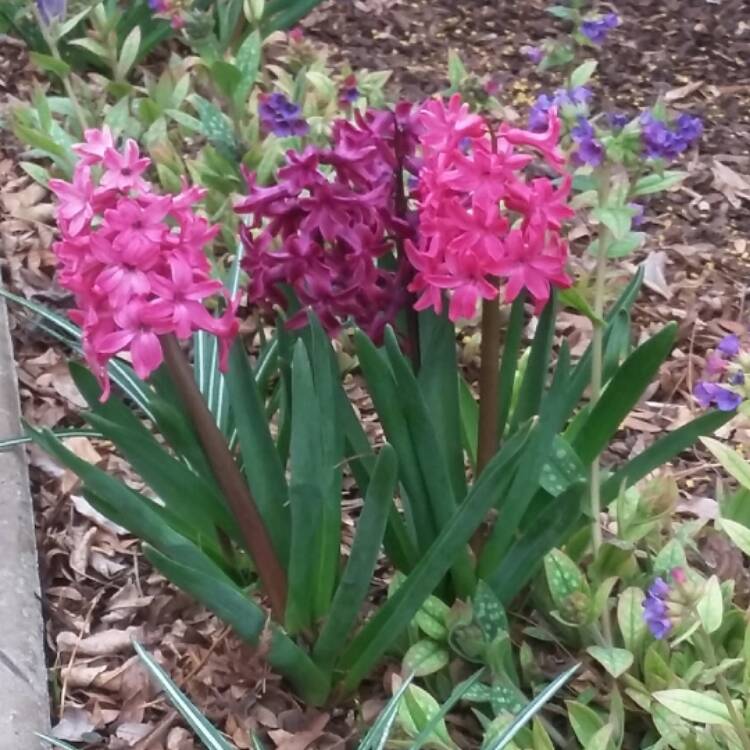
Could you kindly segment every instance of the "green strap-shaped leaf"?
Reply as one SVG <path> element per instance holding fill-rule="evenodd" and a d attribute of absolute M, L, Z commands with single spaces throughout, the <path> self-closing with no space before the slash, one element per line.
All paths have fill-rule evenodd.
<path fill-rule="evenodd" d="M 466 478 L 461 436 L 458 382 L 459 378 L 457 365 L 455 328 L 446 314 L 438 315 L 431 310 L 419 312 L 419 329 L 420 353 L 424 365 L 420 368 L 418 376 L 419 387 L 445 458 L 454 496 L 462 499 L 466 493 Z"/>
<path fill-rule="evenodd" d="M 602 396 L 592 409 L 572 444 L 584 464 L 590 464 L 604 449 L 625 418 L 637 403 L 672 349 L 677 329 L 676 324 L 670 324 L 637 348 L 625 361 L 611 380 Z"/>
<path fill-rule="evenodd" d="M 103 435 L 114 443 L 118 450 L 140 476 L 160 498 L 169 512 L 209 534 L 214 533 L 217 526 L 241 544 L 241 538 L 237 531 L 235 522 L 215 481 L 212 473 L 202 474 L 171 455 L 156 439 L 132 411 L 121 401 L 113 396 L 103 403 L 99 401 L 100 388 L 90 372 L 77 363 L 71 363 L 70 372 L 77 387 L 88 403 L 91 411 L 86 417 L 87 421 Z"/>
<path fill-rule="evenodd" d="M 518 713 L 512 723 L 496 738 L 487 746 L 484 750 L 501 750 L 511 743 L 516 734 L 524 727 L 563 686 L 581 666 L 576 664 L 558 677 L 546 687 Z"/>
<path fill-rule="evenodd" d="M 162 668 L 139 643 L 134 641 L 133 646 L 154 680 L 163 691 L 173 707 L 179 712 L 204 745 L 210 750 L 235 750 L 187 697 L 179 689 Z"/>
<path fill-rule="evenodd" d="M 590 343 L 572 371 L 566 397 L 565 413 L 569 415 L 579 406 L 582 397 L 591 380 L 591 367 L 593 355 L 593 347 Z M 619 298 L 610 309 L 605 317 L 606 323 L 604 331 L 604 345 L 606 358 L 613 326 L 616 325 L 616 319 L 621 311 L 629 312 L 636 298 L 641 286 L 643 277 L 643 268 L 640 268 L 622 292 Z"/>
<path fill-rule="evenodd" d="M 449 521 L 456 508 L 456 499 L 451 489 L 451 483 L 446 466 L 447 458 L 436 434 L 429 411 L 420 391 L 419 385 L 406 359 L 400 350 L 393 330 L 389 327 L 386 331 L 386 350 L 395 377 L 403 413 L 417 458 L 419 471 L 427 494 L 430 514 L 435 528 L 439 530 Z M 458 556 L 452 568 L 452 576 L 459 596 L 468 596 L 473 590 L 475 581 L 468 546 L 463 555 Z M 455 386 L 456 380 L 452 376 L 449 381 L 451 386 Z M 456 391 L 455 387 L 451 387 L 451 392 Z"/>
<path fill-rule="evenodd" d="M 288 489 L 283 467 L 267 422 L 265 411 L 247 356 L 239 340 L 232 347 L 226 382 L 233 420 L 237 433 L 237 440 L 242 458 L 244 474 L 273 542 L 274 547 L 280 559 L 286 562 L 289 558 L 289 526 Z"/>
<path fill-rule="evenodd" d="M 323 450 L 319 428 L 321 416 L 311 365 L 303 341 L 299 340 L 295 346 L 292 367 L 292 404 L 290 460 L 291 472 L 289 495 L 291 514 L 291 547 L 289 567 L 289 590 L 285 626 L 290 635 L 313 626 L 313 607 L 321 561 L 319 557 L 320 531 L 323 513 L 325 487 L 321 476 L 328 469 L 323 463 Z"/>
<path fill-rule="evenodd" d="M 370 587 L 388 517 L 389 510 L 393 505 L 393 499 L 397 478 L 397 464 L 395 452 L 387 443 L 380 451 L 367 491 L 348 562 L 337 588 L 327 618 L 313 652 L 313 659 L 323 668 L 330 668 L 347 640 Z"/>
<path fill-rule="evenodd" d="M 495 455 L 441 534 L 395 593 L 366 625 L 344 652 L 338 666 L 345 675 L 341 688 L 346 693 L 355 688 L 409 624 L 425 599 L 430 595 L 454 562 L 498 498 L 504 491 L 515 472 L 519 456 L 528 439 L 529 431 L 522 429 Z"/>
<path fill-rule="evenodd" d="M 169 553 L 179 552 L 185 557 L 194 549 L 197 553 L 191 564 L 197 567 L 203 566 L 207 573 L 218 578 L 226 578 L 226 573 L 206 555 L 200 552 L 190 540 L 200 544 L 206 550 L 212 550 L 217 560 L 221 555 L 210 531 L 206 534 L 199 534 L 186 518 L 173 516 L 155 502 L 132 490 L 105 472 L 81 459 L 65 447 L 49 430 L 36 430 L 29 428 L 29 434 L 48 454 L 70 469 L 82 479 L 87 490 L 86 495 L 94 506 L 104 515 L 125 528 L 136 536 Z"/>
<path fill-rule="evenodd" d="M 510 431 L 515 431 L 519 426 L 538 413 L 542 399 L 547 378 L 554 334 L 554 327 L 557 305 L 554 294 L 547 303 L 539 319 L 519 395 L 511 420 Z"/>
<path fill-rule="evenodd" d="M 565 420 L 564 407 L 564 391 L 569 371 L 569 356 L 567 348 L 562 348 L 556 370 L 549 392 L 542 402 L 538 424 L 521 461 L 519 471 L 507 493 L 501 496 L 498 506 L 500 517 L 495 524 L 479 559 L 479 576 L 485 579 L 493 576 L 497 567 L 515 539 L 518 528 L 539 486 L 543 469 L 551 453 L 555 436 L 561 429 Z"/>
<path fill-rule="evenodd" d="M 538 512 L 528 512 L 534 521 L 528 527 L 522 530 L 520 537 L 514 543 L 491 574 L 486 577 L 486 581 L 506 606 L 536 573 L 540 567 L 541 561 L 549 550 L 562 543 L 581 522 L 581 506 L 584 484 L 577 484 L 555 499 L 544 492 L 543 494 L 551 503 Z"/>
<path fill-rule="evenodd" d="M 478 421 L 479 407 L 470 387 L 463 376 L 459 376 L 459 399 L 462 442 L 472 468 L 476 470 L 478 435 Z"/>
<path fill-rule="evenodd" d="M 340 389 L 338 398 L 342 401 L 340 412 L 344 431 L 346 459 L 361 493 L 366 494 L 374 467 L 376 458 L 363 427 L 343 389 Z M 393 503 L 389 511 L 390 512 L 383 542 L 387 556 L 398 570 L 409 572 L 417 562 L 418 557 L 416 549 L 410 537 L 402 516 Z"/>
<path fill-rule="evenodd" d="M 329 613 L 340 565 L 342 471 L 344 452 L 344 440 L 341 415 L 342 403 L 338 396 L 342 390 L 337 359 L 329 337 L 316 317 L 312 313 L 309 317 L 309 324 L 301 334 L 306 346 L 313 377 L 319 415 L 317 430 L 323 460 L 318 469 L 322 492 L 322 504 L 319 525 L 317 530 L 319 545 L 314 559 L 318 569 L 313 606 L 313 617 L 317 620 Z"/>
<path fill-rule="evenodd" d="M 267 614 L 258 604 L 247 598 L 243 591 L 229 582 L 216 580 L 203 572 L 189 567 L 181 557 L 164 555 L 149 545 L 144 545 L 144 553 L 147 559 L 171 581 L 216 614 L 222 620 L 231 626 L 238 636 L 251 645 L 257 645 L 266 628 L 271 630 L 270 648 L 266 657 L 271 665 L 290 681 L 305 700 L 315 705 L 320 705 L 326 700 L 330 687 L 329 677 L 316 666 L 305 652 L 299 647 L 277 626 L 270 623 Z"/>
<path fill-rule="evenodd" d="M 699 437 L 712 434 L 732 418 L 735 414 L 731 412 L 710 411 L 657 440 L 640 454 L 629 461 L 606 480 L 602 486 L 602 500 L 606 503 L 613 501 L 622 489 L 631 486 L 694 444 Z"/>
<path fill-rule="evenodd" d="M 367 336 L 358 330 L 354 336 L 359 360 L 374 404 L 389 443 L 393 446 L 399 459 L 399 477 L 405 491 L 402 495 L 402 500 L 407 527 L 420 552 L 424 552 L 435 538 L 436 533 L 430 511 L 429 502 L 419 467 L 416 450 L 401 408 L 401 399 L 392 370 Z"/>

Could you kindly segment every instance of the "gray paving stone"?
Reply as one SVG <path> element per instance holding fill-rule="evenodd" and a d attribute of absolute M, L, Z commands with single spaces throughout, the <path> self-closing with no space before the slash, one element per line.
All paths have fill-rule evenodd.
<path fill-rule="evenodd" d="M 33 732 L 49 730 L 49 702 L 43 644 L 43 627 L 40 602 L 36 546 L 33 523 L 33 513 L 24 449 L 20 447 L 12 451 L 0 453 L 0 688 L 0 750 L 38 750 L 43 745 Z M 16 374 L 5 304 L 0 298 L 0 438 L 17 435 L 21 432 Z"/>

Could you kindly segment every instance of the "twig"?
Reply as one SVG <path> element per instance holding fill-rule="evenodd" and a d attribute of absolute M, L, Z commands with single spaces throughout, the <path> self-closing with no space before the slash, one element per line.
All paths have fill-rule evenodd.
<path fill-rule="evenodd" d="M 89 607 L 83 622 L 79 630 L 77 638 L 72 650 L 71 655 L 66 668 L 62 672 L 62 682 L 60 696 L 59 714 L 61 719 L 63 718 L 69 675 L 75 661 L 80 643 L 82 641 L 84 633 L 88 628 L 94 608 L 104 592 L 99 592 L 94 598 Z"/>

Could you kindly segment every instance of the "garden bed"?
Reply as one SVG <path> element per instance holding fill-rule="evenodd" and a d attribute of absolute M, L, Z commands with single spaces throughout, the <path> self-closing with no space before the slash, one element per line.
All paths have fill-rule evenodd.
<path fill-rule="evenodd" d="M 78 493 L 76 478 L 34 448 L 28 453 L 36 510 L 48 653 L 53 676 L 54 719 L 67 722 L 63 738 L 111 748 L 189 750 L 194 742 L 163 699 L 157 696 L 144 668 L 131 653 L 131 636 L 157 652 L 175 680 L 239 748 L 250 747 L 247 730 L 260 729 L 282 750 L 340 746 L 356 733 L 359 717 L 352 704 L 320 711 L 303 708 L 259 654 L 242 645 L 229 629 L 144 564 L 135 541 L 96 513 Z M 618 107 L 637 106 L 659 92 L 677 109 L 696 110 L 705 114 L 706 133 L 682 188 L 647 207 L 648 244 L 624 266 L 645 262 L 647 292 L 635 310 L 641 338 L 672 319 L 679 322 L 678 344 L 658 380 L 610 448 L 613 458 L 626 458 L 639 452 L 665 430 L 687 422 L 694 410 L 689 395 L 702 369 L 705 353 L 721 336 L 746 330 L 750 267 L 750 83 L 744 63 L 750 53 L 750 31 L 741 2 L 695 3 L 689 10 L 676 0 L 665 0 L 655 14 L 651 3 L 631 1 L 617 4 L 625 23 L 613 36 L 602 63 L 601 89 L 614 93 Z M 459 47 L 470 69 L 493 75 L 509 94 L 508 107 L 523 113 L 541 84 L 519 48 L 537 42 L 549 29 L 542 3 L 406 2 L 340 2 L 324 4 L 305 20 L 305 33 L 330 45 L 334 55 L 357 68 L 394 69 L 393 88 L 410 98 L 443 89 L 448 48 Z M 5 130 L 0 132 L 0 228 L 3 250 L 3 280 L 15 293 L 56 305 L 61 295 L 53 285 L 54 259 L 48 247 L 53 236 L 51 198 L 17 167 L 18 149 Z M 76 424 L 75 412 L 82 404 L 67 370 L 68 355 L 36 329 L 27 316 L 11 314 L 24 418 L 33 424 L 51 427 Z M 680 484 L 682 512 L 715 516 L 714 485 L 720 474 L 701 451 L 682 454 L 673 466 Z M 0 82 L 7 97 L 28 94 L 33 76 L 22 48 L 5 40 L 0 43 Z M 69 444 L 76 453 L 133 482 L 126 466 L 104 442 L 79 437 Z M 747 573 L 737 549 L 718 546 L 704 551 L 708 566 L 748 590 Z M 364 689 L 359 710 L 365 720 L 374 717 L 390 691 L 390 671 Z M 557 335 L 568 340 L 574 353 L 591 325 L 585 317 L 571 313 L 560 317 Z M 721 434 L 742 445 L 749 437 L 747 423 L 736 419 Z M 551 676 L 560 669 L 553 656 L 547 670 Z M 587 674 L 581 675 L 576 687 L 585 689 Z M 475 330 L 466 330 L 467 351 Z"/>

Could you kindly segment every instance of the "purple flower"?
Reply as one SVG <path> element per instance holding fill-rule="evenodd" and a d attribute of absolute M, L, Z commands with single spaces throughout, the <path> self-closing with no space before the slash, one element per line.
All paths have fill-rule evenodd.
<path fill-rule="evenodd" d="M 66 11 L 66 0 L 37 0 L 37 7 L 42 22 L 45 26 L 49 26 L 53 22 L 64 18 Z"/>
<path fill-rule="evenodd" d="M 729 377 L 729 384 L 737 386 L 741 386 L 745 384 L 745 375 L 743 371 L 738 371 L 734 373 Z"/>
<path fill-rule="evenodd" d="M 721 386 L 717 386 L 715 401 L 716 406 L 720 411 L 727 412 L 731 412 L 736 410 L 742 402 L 742 396 L 734 391 Z"/>
<path fill-rule="evenodd" d="M 586 106 L 593 95 L 590 89 L 584 86 L 578 86 L 567 90 L 565 89 L 560 89 L 555 92 L 555 102 L 557 106 Z"/>
<path fill-rule="evenodd" d="M 701 407 L 706 408 L 710 407 L 716 398 L 716 391 L 719 386 L 713 383 L 706 381 L 699 381 L 696 385 L 693 391 L 693 395 Z"/>
<path fill-rule="evenodd" d="M 702 124 L 699 118 L 685 114 L 679 116 L 672 124 L 657 119 L 649 112 L 645 112 L 640 119 L 642 144 L 647 157 L 668 160 L 673 160 L 689 148 L 702 132 Z"/>
<path fill-rule="evenodd" d="M 583 86 L 579 86 L 571 89 L 558 89 L 551 98 L 547 93 L 539 95 L 529 114 L 528 127 L 534 132 L 543 132 L 547 127 L 549 110 L 553 108 L 560 109 L 564 107 L 578 108 L 586 106 L 592 95 L 591 90 Z"/>
<path fill-rule="evenodd" d="M 309 130 L 309 125 L 301 116 L 301 110 L 300 106 L 290 101 L 282 93 L 274 93 L 261 99 L 259 107 L 259 116 L 265 129 L 280 137 L 305 135 Z"/>
<path fill-rule="evenodd" d="M 703 132 L 703 126 L 701 118 L 684 113 L 678 116 L 674 123 L 675 129 L 680 138 L 689 143 L 691 143 L 699 138 Z"/>
<path fill-rule="evenodd" d="M 703 408 L 707 408 L 714 404 L 720 411 L 729 412 L 736 410 L 742 401 L 742 396 L 734 391 L 718 384 L 705 381 L 700 381 L 696 386 L 693 392 L 694 397 Z"/>
<path fill-rule="evenodd" d="M 614 130 L 621 130 L 630 121 L 630 117 L 626 114 L 622 113 L 610 113 L 608 116 L 608 120 L 610 127 Z"/>
<path fill-rule="evenodd" d="M 602 145 L 595 139 L 595 132 L 590 122 L 583 117 L 579 117 L 577 126 L 571 130 L 571 136 L 578 145 L 578 148 L 574 155 L 575 160 L 581 164 L 587 164 L 593 166 L 597 166 L 601 163 L 603 156 L 603 150 Z"/>
<path fill-rule="evenodd" d="M 339 97 L 339 101 L 346 104 L 351 104 L 355 103 L 360 96 L 360 92 L 356 86 L 348 86 L 343 88 L 340 92 Z"/>
<path fill-rule="evenodd" d="M 546 130 L 548 121 L 548 114 L 549 110 L 554 104 L 554 99 L 546 94 L 540 94 L 533 106 L 529 114 L 528 125 L 529 129 L 535 132 L 542 132 Z"/>
<path fill-rule="evenodd" d="M 667 599 L 671 590 L 669 584 L 661 577 L 655 579 L 649 588 L 643 603 L 643 618 L 654 638 L 661 640 L 670 632 L 673 626 L 668 614 Z"/>
<path fill-rule="evenodd" d="M 544 57 L 544 51 L 540 48 L 535 46 L 525 45 L 520 50 L 531 62 L 535 64 L 539 64 Z"/>
<path fill-rule="evenodd" d="M 718 346 L 719 351 L 726 356 L 731 358 L 736 356 L 739 354 L 740 346 L 739 338 L 733 334 L 729 334 L 721 340 Z"/>
<path fill-rule="evenodd" d="M 632 226 L 636 228 L 641 226 L 643 222 L 645 213 L 645 206 L 639 203 L 634 202 L 627 205 L 634 211 L 632 218 Z"/>
<path fill-rule="evenodd" d="M 603 43 L 611 30 L 620 25 L 620 18 L 614 13 L 609 13 L 604 16 L 595 18 L 591 18 L 583 21 L 580 28 L 581 33 L 593 43 L 598 45 Z"/>

